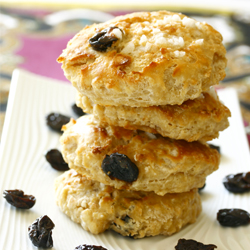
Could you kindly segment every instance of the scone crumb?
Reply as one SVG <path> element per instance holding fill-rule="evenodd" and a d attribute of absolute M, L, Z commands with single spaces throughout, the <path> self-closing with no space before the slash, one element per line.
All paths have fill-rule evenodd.
<path fill-rule="evenodd" d="M 175 21 L 180 21 L 181 19 L 179 15 L 176 14 L 172 16 L 172 20 Z"/>
<path fill-rule="evenodd" d="M 149 42 L 147 42 L 145 48 L 146 51 L 149 51 L 151 48 L 152 44 Z"/>
<path fill-rule="evenodd" d="M 196 24 L 195 25 L 196 21 L 190 18 L 186 17 L 185 16 L 182 20 L 183 25 L 190 28 L 195 28 Z"/>
<path fill-rule="evenodd" d="M 133 52 L 135 48 L 135 46 L 133 42 L 129 42 L 126 46 L 122 51 L 122 53 L 128 54 Z"/>
<path fill-rule="evenodd" d="M 145 35 L 142 35 L 140 39 L 140 42 L 138 42 L 142 45 L 145 45 L 148 39 L 147 38 Z"/>
<path fill-rule="evenodd" d="M 181 57 L 185 56 L 186 52 L 185 54 L 185 51 L 179 51 L 177 50 L 173 52 L 173 56 L 176 57 Z"/>
<path fill-rule="evenodd" d="M 144 133 L 148 136 L 149 139 L 157 139 L 157 138 L 154 134 L 147 132 Z"/>
<path fill-rule="evenodd" d="M 177 157 L 178 155 L 178 151 L 175 149 L 170 152 L 170 153 L 172 156 Z"/>
<path fill-rule="evenodd" d="M 214 86 L 211 86 L 207 92 L 208 93 L 210 93 L 208 94 L 216 100 L 218 100 L 218 97 L 215 89 Z"/>
<path fill-rule="evenodd" d="M 173 37 L 168 39 L 169 40 L 167 41 L 173 45 L 179 46 L 182 47 L 184 46 L 184 41 L 182 37 L 178 37 L 174 36 Z"/>
<path fill-rule="evenodd" d="M 162 37 L 160 37 L 156 40 L 156 44 L 161 45 L 162 43 L 162 45 L 166 44 L 167 41 L 166 38 Z M 170 39 L 169 38 L 169 40 L 170 40 Z"/>
<path fill-rule="evenodd" d="M 161 33 L 161 30 L 158 28 L 153 28 L 152 33 L 155 34 Z"/>
<path fill-rule="evenodd" d="M 122 32 L 120 28 L 115 28 L 109 33 L 112 34 L 117 38 L 121 40 L 122 40 L 123 33 Z"/>
<path fill-rule="evenodd" d="M 196 44 L 201 45 L 203 44 L 204 39 L 199 39 L 195 41 Z"/>

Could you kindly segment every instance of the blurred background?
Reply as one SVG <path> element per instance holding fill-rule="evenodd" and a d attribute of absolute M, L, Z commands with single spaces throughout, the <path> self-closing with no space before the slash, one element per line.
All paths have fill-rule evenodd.
<path fill-rule="evenodd" d="M 78 31 L 88 24 L 107 21 L 115 16 L 136 11 L 147 11 L 166 10 L 180 12 L 201 21 L 205 21 L 210 24 L 222 34 L 224 39 L 224 44 L 227 50 L 228 65 L 226 78 L 220 84 L 220 88 L 232 87 L 237 90 L 241 106 L 242 113 L 247 134 L 250 142 L 250 29 L 250 0 L 209 0 L 211 1 L 184 0 L 166 1 L 168 0 L 141 1 L 129 0 L 123 1 L 105 0 L 107 1 L 93 0 L 89 1 L 83 0 L 41 0 L 33 1 L 1 0 L 0 3 L 0 138 L 5 115 L 12 73 L 15 68 L 22 68 L 34 73 L 56 79 L 62 80 L 68 83 L 59 65 L 56 61 L 57 58 L 65 47 L 69 39 L 73 37 Z"/>

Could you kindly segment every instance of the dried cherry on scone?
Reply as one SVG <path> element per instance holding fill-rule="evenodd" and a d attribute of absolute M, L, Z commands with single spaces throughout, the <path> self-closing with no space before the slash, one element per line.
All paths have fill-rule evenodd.
<path fill-rule="evenodd" d="M 99 51 L 103 52 L 107 50 L 107 48 L 112 46 L 113 42 L 117 41 L 121 35 L 122 33 L 120 29 L 117 27 L 114 26 L 107 28 L 97 33 L 92 37 L 89 40 L 90 45 L 96 50 Z M 117 38 L 117 31 L 118 33 L 119 34 Z"/>
<path fill-rule="evenodd" d="M 112 153 L 114 154 L 108 155 L 107 154 L 102 163 L 102 169 L 111 179 L 116 178 L 127 182 L 131 182 L 135 181 L 138 177 L 139 172 L 138 168 L 126 155 L 117 153 Z"/>

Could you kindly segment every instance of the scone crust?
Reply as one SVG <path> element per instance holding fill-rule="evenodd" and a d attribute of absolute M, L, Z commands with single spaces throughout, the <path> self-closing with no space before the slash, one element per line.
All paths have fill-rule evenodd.
<path fill-rule="evenodd" d="M 76 104 L 80 107 L 87 113 L 92 114 L 103 124 L 122 127 L 133 130 L 137 129 L 156 134 L 160 134 L 164 137 L 168 137 L 174 139 L 183 139 L 190 142 L 199 140 L 202 141 L 208 141 L 218 137 L 220 132 L 227 128 L 229 125 L 228 117 L 232 116 L 229 109 L 220 102 L 216 93 L 213 89 L 211 91 L 203 93 L 197 98 L 193 100 L 188 100 L 180 105 L 167 105 L 163 106 L 141 107 L 117 106 L 104 106 L 92 103 L 89 98 L 78 92 Z"/>
<path fill-rule="evenodd" d="M 124 190 L 118 190 L 114 188 L 89 179 L 79 174 L 73 170 L 69 170 L 57 178 L 55 182 L 56 201 L 61 210 L 75 222 L 80 224 L 86 230 L 94 234 L 102 233 L 106 230 L 111 229 L 125 236 L 136 238 L 141 238 L 149 236 L 162 235 L 170 235 L 178 231 L 187 224 L 194 223 L 201 211 L 201 204 L 200 197 L 196 189 L 189 192 L 177 194 L 167 194 L 164 196 L 159 196 L 152 192 L 140 192 Z"/>
<path fill-rule="evenodd" d="M 226 59 L 225 55 L 226 51 L 222 43 L 222 35 L 207 24 L 188 18 L 184 15 L 165 11 L 157 12 L 140 12 L 117 17 L 110 21 L 104 23 L 87 26 L 68 42 L 67 47 L 57 60 L 62 64 L 65 75 L 80 92 L 90 98 L 94 103 L 102 105 L 123 105 L 137 107 L 144 107 L 157 105 L 180 104 L 186 100 L 196 98 L 211 86 L 219 83 L 225 76 Z M 122 38 L 114 42 L 110 48 L 103 52 L 96 51 L 89 45 L 89 39 L 97 33 L 111 26 L 115 26 L 122 30 Z"/>
<path fill-rule="evenodd" d="M 65 160 L 71 168 L 93 180 L 109 185 L 113 186 L 118 189 L 125 189 L 143 191 L 153 191 L 159 195 L 163 195 L 167 193 L 176 193 L 185 192 L 204 185 L 206 176 L 210 174 L 218 168 L 220 156 L 216 150 L 210 148 L 207 144 L 203 144 L 199 142 L 189 142 L 182 140 L 175 140 L 141 131 L 129 130 L 120 127 L 110 126 L 102 126 L 96 118 L 92 115 L 87 115 L 80 118 L 76 121 L 72 120 L 67 125 L 63 127 L 64 132 L 61 138 L 62 153 Z M 127 182 L 116 179 L 112 179 L 103 172 L 101 165 L 104 158 L 113 153 L 125 154 L 131 161 L 135 163 L 139 170 L 139 174 L 137 180 L 133 182 Z"/>

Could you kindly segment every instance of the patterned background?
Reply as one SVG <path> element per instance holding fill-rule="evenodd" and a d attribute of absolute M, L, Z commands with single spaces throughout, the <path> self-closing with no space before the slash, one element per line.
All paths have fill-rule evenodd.
<path fill-rule="evenodd" d="M 117 15 L 128 13 L 123 11 L 110 11 L 106 13 L 92 10 L 82 9 L 58 10 L 19 8 L 5 8 L 0 9 L 0 105 L 0 137 L 4 120 L 9 91 L 12 72 L 16 68 L 22 68 L 37 74 L 65 81 L 68 83 L 56 59 L 65 47 L 69 39 L 73 37 L 78 31 L 88 24 L 105 21 Z M 202 14 L 198 13 L 185 12 L 183 13 L 202 21 L 206 21 L 222 33 L 227 51 L 228 64 L 226 77 L 220 84 L 220 88 L 232 87 L 236 89 L 238 93 L 247 134 L 250 143 L 250 42 L 250 14 L 231 14 L 205 13 L 203 10 Z"/>

